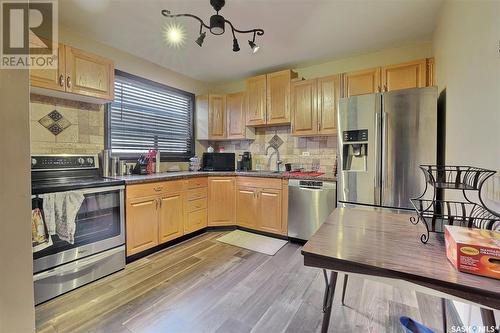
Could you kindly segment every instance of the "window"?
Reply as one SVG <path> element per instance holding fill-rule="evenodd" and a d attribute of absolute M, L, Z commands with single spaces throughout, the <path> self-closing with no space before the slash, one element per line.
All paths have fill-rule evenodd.
<path fill-rule="evenodd" d="M 194 95 L 190 93 L 173 88 L 119 71 L 115 71 L 114 101 L 108 105 L 107 120 L 107 148 L 112 150 L 112 153 L 123 158 L 135 159 L 141 154 L 147 153 L 149 149 L 156 149 L 160 151 L 162 161 L 182 161 L 186 160 L 194 155 L 194 135 L 193 127 Z"/>

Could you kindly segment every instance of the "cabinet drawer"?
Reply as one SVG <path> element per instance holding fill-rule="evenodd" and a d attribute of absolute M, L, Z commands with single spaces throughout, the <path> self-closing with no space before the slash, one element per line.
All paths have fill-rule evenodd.
<path fill-rule="evenodd" d="M 127 186 L 126 191 L 127 198 L 148 197 L 148 196 L 159 195 L 167 193 L 181 192 L 183 189 L 183 180 L 174 180 L 172 181 L 168 181 L 151 183 L 132 185 Z"/>
<path fill-rule="evenodd" d="M 200 189 L 196 189 L 188 190 L 186 196 L 186 200 L 189 201 L 196 200 L 202 198 L 207 198 L 208 190 L 207 188 L 198 188 Z"/>
<path fill-rule="evenodd" d="M 188 213 L 187 216 L 185 227 L 185 234 L 187 234 L 204 228 L 207 227 L 207 209 L 202 209 L 192 212 Z"/>
<path fill-rule="evenodd" d="M 186 208 L 188 212 L 191 212 L 202 209 L 206 209 L 207 207 L 207 200 L 206 198 L 202 198 L 200 199 L 192 200 L 187 202 Z"/>
<path fill-rule="evenodd" d="M 207 187 L 208 185 L 208 178 L 206 177 L 198 177 L 196 178 L 191 178 L 187 180 L 187 188 L 190 189 L 198 188 L 203 187 Z"/>
<path fill-rule="evenodd" d="M 260 188 L 282 189 L 282 180 L 277 178 L 271 178 L 249 177 L 238 177 L 237 180 L 237 184 L 240 186 Z"/>

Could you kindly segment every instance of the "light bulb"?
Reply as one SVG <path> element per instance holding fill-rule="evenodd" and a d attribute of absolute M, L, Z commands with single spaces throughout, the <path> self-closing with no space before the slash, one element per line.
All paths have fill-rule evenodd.
<path fill-rule="evenodd" d="M 185 41 L 185 34 L 184 29 L 182 26 L 175 23 L 169 23 L 164 29 L 164 38 L 167 43 L 172 47 L 179 47 L 183 45 Z"/>

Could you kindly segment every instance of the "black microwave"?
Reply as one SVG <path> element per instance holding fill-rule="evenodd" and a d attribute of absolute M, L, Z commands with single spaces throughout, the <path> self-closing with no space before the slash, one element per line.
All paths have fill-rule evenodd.
<path fill-rule="evenodd" d="M 235 171 L 235 153 L 203 153 L 203 159 L 202 164 L 203 166 L 202 171 Z"/>

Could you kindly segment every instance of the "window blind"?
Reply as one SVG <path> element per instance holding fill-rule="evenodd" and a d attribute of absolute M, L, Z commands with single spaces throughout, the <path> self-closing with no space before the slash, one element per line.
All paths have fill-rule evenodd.
<path fill-rule="evenodd" d="M 109 105 L 108 122 L 108 146 L 115 155 L 132 157 L 147 152 L 150 148 L 159 150 L 163 159 L 185 159 L 191 157 L 194 149 L 193 126 L 193 116 L 194 98 L 193 94 L 172 88 L 118 71 L 115 76 L 114 93 L 114 101 Z"/>

